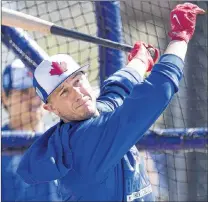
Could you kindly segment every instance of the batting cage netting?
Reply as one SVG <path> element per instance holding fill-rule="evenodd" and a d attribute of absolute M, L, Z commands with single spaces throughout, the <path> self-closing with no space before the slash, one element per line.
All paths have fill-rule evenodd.
<path fill-rule="evenodd" d="M 138 143 L 138 148 L 144 157 L 145 162 L 157 201 L 208 201 L 208 185 L 207 141 L 208 135 L 207 120 L 207 80 L 208 66 L 207 57 L 208 53 L 207 44 L 207 27 L 208 23 L 207 16 L 198 16 L 194 38 L 190 41 L 185 63 L 184 76 L 181 82 L 179 91 L 174 97 L 166 110 Z M 127 1 L 49 1 L 2 1 L 2 7 L 11 9 L 43 19 L 64 27 L 90 35 L 96 36 L 131 45 L 140 40 L 159 48 L 161 55 L 168 45 L 169 16 L 171 9 L 180 2 L 160 1 L 147 1 L 129 0 Z M 15 173 L 16 169 L 24 151 L 46 130 L 59 121 L 57 117 L 43 110 L 41 105 L 30 106 L 28 102 L 35 103 L 33 91 L 22 89 L 16 92 L 12 87 L 21 83 L 20 79 L 26 79 L 29 73 L 18 73 L 19 77 L 8 71 L 2 77 L 4 85 L 2 104 L 2 184 L 1 189 L 2 201 L 53 201 L 60 201 L 60 196 L 56 187 L 56 181 L 50 184 L 32 185 L 22 184 L 21 180 Z M 75 39 L 51 35 L 41 34 L 38 30 L 34 32 L 23 32 L 23 30 L 2 26 L 2 72 L 18 58 L 22 59 L 24 65 L 29 66 L 22 55 L 26 54 L 31 60 L 38 61 L 36 54 L 31 54 L 34 45 L 33 40 L 49 55 L 61 53 L 66 53 L 70 55 L 81 65 L 90 64 L 88 76 L 93 87 L 99 94 L 99 87 L 106 78 L 126 64 L 126 53 L 120 51 L 102 47 L 95 44 Z M 208 10 L 207 1 L 193 2 L 205 10 Z M 29 48 L 25 40 L 32 40 Z"/>

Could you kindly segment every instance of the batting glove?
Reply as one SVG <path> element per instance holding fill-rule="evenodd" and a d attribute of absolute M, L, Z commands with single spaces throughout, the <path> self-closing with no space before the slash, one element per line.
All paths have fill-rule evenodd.
<path fill-rule="evenodd" d="M 159 50 L 150 45 L 148 45 L 143 42 L 136 42 L 133 48 L 129 54 L 128 57 L 128 62 L 135 58 L 139 59 L 144 63 L 147 68 L 146 72 L 150 72 L 152 70 L 153 66 L 158 59 L 159 57 Z"/>
<path fill-rule="evenodd" d="M 183 40 L 187 42 L 188 43 L 190 39 L 191 39 L 193 35 L 195 30 L 196 20 L 197 14 L 204 14 L 205 12 L 204 10 L 200 8 L 196 5 L 189 3 L 183 3 L 185 4 L 180 4 L 175 7 L 171 12 L 170 16 L 171 26 L 171 30 L 168 34 L 171 39 L 174 40 Z"/>

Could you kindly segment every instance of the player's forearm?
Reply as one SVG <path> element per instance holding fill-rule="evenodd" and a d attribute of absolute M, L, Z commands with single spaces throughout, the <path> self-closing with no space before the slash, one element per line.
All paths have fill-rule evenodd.
<path fill-rule="evenodd" d="M 158 82 L 161 84 L 164 82 L 163 79 L 164 76 L 168 78 L 168 82 L 174 86 L 175 92 L 172 93 L 174 93 L 178 91 L 179 83 L 182 77 L 183 72 L 184 62 L 181 58 L 173 54 L 164 54 L 160 59 L 158 63 L 154 65 L 154 67 L 151 74 L 146 80 L 154 85 Z M 158 77 L 158 73 L 159 74 L 159 78 L 155 80 L 155 77 Z"/>
<path fill-rule="evenodd" d="M 153 69 L 151 74 L 143 83 L 135 85 L 134 89 L 128 98 L 124 101 L 123 106 L 118 113 L 120 117 L 126 117 L 121 119 L 120 118 L 121 122 L 117 124 L 120 126 L 126 126 L 121 128 L 127 135 L 129 139 L 129 146 L 133 146 L 150 126 L 152 125 L 165 109 L 171 100 L 173 96 L 178 90 L 179 82 L 182 77 L 182 70 L 184 66 L 184 62 L 178 57 L 174 55 L 163 55 Z M 122 133 L 122 131 L 117 131 L 118 133 Z M 123 137 L 126 141 L 128 140 Z M 119 120 L 118 118 L 115 120 Z"/>
<path fill-rule="evenodd" d="M 147 67 L 140 59 L 136 58 L 135 58 L 133 59 L 127 64 L 127 68 L 131 68 L 135 70 L 140 76 L 143 80 L 147 69 Z"/>
<path fill-rule="evenodd" d="M 97 104 L 99 105 L 103 103 L 103 102 L 109 106 L 111 110 L 113 110 L 117 107 L 122 105 L 123 104 L 123 100 L 129 95 L 135 85 L 142 82 L 143 81 L 143 77 L 138 73 L 138 71 L 133 68 L 125 67 L 127 68 L 123 68 L 115 73 L 106 80 L 101 90 L 101 94 L 97 100 Z"/>
<path fill-rule="evenodd" d="M 186 42 L 184 41 L 183 41 L 174 40 L 170 42 L 164 53 L 165 54 L 171 54 L 175 55 L 179 57 L 184 61 L 186 55 L 187 49 L 188 46 Z"/>

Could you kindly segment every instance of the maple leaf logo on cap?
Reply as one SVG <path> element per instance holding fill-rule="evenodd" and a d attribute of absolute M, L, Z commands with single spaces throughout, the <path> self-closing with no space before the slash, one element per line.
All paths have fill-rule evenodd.
<path fill-rule="evenodd" d="M 49 74 L 50 72 L 51 76 L 55 75 L 59 75 L 59 76 L 63 73 L 67 71 L 67 66 L 66 62 L 60 62 L 60 64 L 57 62 L 52 62 L 52 65 L 50 66 L 54 67 L 50 70 Z"/>

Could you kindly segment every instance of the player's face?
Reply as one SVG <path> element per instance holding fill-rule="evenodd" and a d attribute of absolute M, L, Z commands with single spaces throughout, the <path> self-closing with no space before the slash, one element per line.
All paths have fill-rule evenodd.
<path fill-rule="evenodd" d="M 82 72 L 78 72 L 67 79 L 51 94 L 48 103 L 44 105 L 44 108 L 49 111 L 53 112 L 61 118 L 64 122 L 75 121 L 79 121 L 84 120 L 96 115 L 98 112 L 96 106 L 96 98 L 94 94 L 91 86 L 86 76 L 87 75 Z"/>
<path fill-rule="evenodd" d="M 41 118 L 41 101 L 39 97 L 37 96 L 34 88 L 27 88 L 29 89 L 21 90 L 11 90 L 6 98 L 6 100 L 5 104 L 7 108 L 9 115 L 10 121 L 15 124 L 15 127 L 20 128 L 21 128 L 27 125 L 29 129 L 30 128 L 35 128 L 36 124 L 37 125 Z"/>

